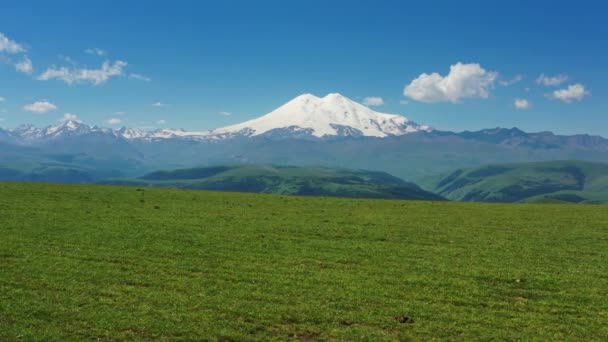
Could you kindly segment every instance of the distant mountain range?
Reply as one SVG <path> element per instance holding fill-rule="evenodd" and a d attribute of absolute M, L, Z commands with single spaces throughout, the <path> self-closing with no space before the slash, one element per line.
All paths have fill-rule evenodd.
<path fill-rule="evenodd" d="M 231 164 L 263 164 L 307 166 L 311 165 L 383 171 L 408 180 L 417 181 L 429 175 L 445 173 L 457 168 L 466 168 L 495 163 L 570 160 L 608 161 L 608 140 L 598 136 L 583 135 L 561 136 L 549 132 L 527 133 L 515 128 L 510 129 L 498 128 L 460 133 L 441 131 L 410 121 L 403 116 L 376 112 L 339 94 L 330 94 L 324 97 L 306 94 L 297 97 L 268 114 L 247 122 L 218 129 L 196 132 L 174 129 L 147 131 L 130 128 L 113 129 L 91 126 L 75 121 L 67 121 L 59 125 L 42 128 L 26 125 L 11 129 L 0 129 L 0 169 L 17 171 L 25 178 L 58 169 L 85 171 L 91 180 L 99 180 L 111 175 L 134 177 L 159 169 L 176 169 Z"/>
<path fill-rule="evenodd" d="M 548 162 L 506 164 L 489 165 L 468 169 L 459 169 L 442 176 L 429 178 L 425 183 L 428 189 L 451 200 L 466 201 L 497 202 L 563 202 L 586 203 L 608 203 L 608 164 L 576 161 L 552 161 Z"/>
<path fill-rule="evenodd" d="M 383 172 L 376 172 L 361 170 L 353 170 L 319 167 L 304 167 L 265 165 L 246 165 L 244 166 L 220 166 L 205 168 L 183 169 L 171 171 L 157 171 L 138 178 L 128 179 L 115 179 L 102 182 L 103 184 L 164 187 L 210 190 L 267 193 L 293 195 L 320 196 L 333 196 L 363 198 L 407 199 L 426 200 L 444 200 L 443 198 L 430 192 L 423 190 L 415 184 L 403 180 Z"/>
<path fill-rule="evenodd" d="M 420 131 L 433 131 L 429 126 L 419 125 L 400 115 L 380 113 L 334 92 L 322 98 L 309 94 L 300 95 L 272 112 L 255 119 L 227 127 L 203 131 L 186 131 L 182 129 L 163 129 L 148 131 L 130 128 L 112 129 L 89 126 L 74 120 L 69 120 L 57 126 L 38 128 L 31 125 L 23 125 L 13 129 L 0 131 L 5 140 L 21 143 L 32 143 L 69 136 L 78 136 L 95 134 L 130 140 L 184 139 L 188 140 L 207 141 L 221 140 L 264 135 L 268 136 L 321 138 L 338 137 L 380 137 L 397 136 Z"/>

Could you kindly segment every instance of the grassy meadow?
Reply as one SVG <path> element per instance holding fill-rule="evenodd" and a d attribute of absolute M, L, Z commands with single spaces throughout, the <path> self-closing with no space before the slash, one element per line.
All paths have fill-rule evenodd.
<path fill-rule="evenodd" d="M 19 183 L 0 183 L 0 340 L 66 341 L 71 340 L 385 340 L 608 340 L 608 207 L 598 205 L 552 204 L 492 204 L 305 197 L 108 186 Z"/>

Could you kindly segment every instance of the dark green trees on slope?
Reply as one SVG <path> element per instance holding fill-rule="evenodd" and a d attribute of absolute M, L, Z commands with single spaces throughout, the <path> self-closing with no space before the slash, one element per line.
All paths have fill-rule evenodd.
<path fill-rule="evenodd" d="M 153 172 L 142 177 L 134 179 L 119 179 L 106 181 L 105 184 L 168 187 L 211 190 L 266 193 L 320 196 L 331 196 L 373 198 L 436 200 L 442 200 L 441 197 L 421 189 L 416 184 L 408 182 L 383 172 L 316 167 L 305 167 L 262 165 L 248 165 L 244 166 L 222 166 Z"/>

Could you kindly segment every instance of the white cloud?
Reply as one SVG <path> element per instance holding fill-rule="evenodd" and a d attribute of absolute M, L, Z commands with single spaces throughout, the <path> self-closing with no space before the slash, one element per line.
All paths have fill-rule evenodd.
<path fill-rule="evenodd" d="M 22 108 L 26 111 L 37 113 L 45 113 L 47 112 L 56 110 L 58 107 L 52 103 L 49 102 L 45 100 L 41 101 L 37 101 L 31 104 L 26 105 Z"/>
<path fill-rule="evenodd" d="M 70 113 L 65 113 L 62 117 L 57 120 L 60 122 L 71 121 L 75 121 L 80 122 L 78 116 Z"/>
<path fill-rule="evenodd" d="M 232 115 L 232 113 L 230 112 L 223 111 L 218 113 L 221 115 L 228 116 Z"/>
<path fill-rule="evenodd" d="M 15 66 L 16 70 L 23 73 L 30 74 L 33 72 L 33 66 L 31 60 L 26 56 L 24 56 L 22 61 L 15 64 Z"/>
<path fill-rule="evenodd" d="M 492 87 L 498 75 L 498 72 L 487 71 L 478 64 L 474 63 L 468 64 L 459 63 L 450 66 L 450 71 L 448 75 L 444 77 L 436 73 L 429 74 L 423 73 L 404 88 L 404 95 L 415 100 L 428 103 L 446 101 L 456 103 L 465 98 L 487 98 Z"/>
<path fill-rule="evenodd" d="M 365 97 L 363 100 L 363 104 L 367 106 L 380 106 L 384 104 L 384 102 L 382 97 L 372 96 L 370 97 Z"/>
<path fill-rule="evenodd" d="M 160 121 L 159 119 L 156 123 L 160 125 L 163 125 L 167 123 L 167 121 L 162 119 Z"/>
<path fill-rule="evenodd" d="M 569 85 L 567 88 L 554 91 L 551 95 L 552 98 L 560 100 L 566 103 L 571 103 L 574 101 L 581 101 L 582 99 L 590 94 L 585 88 L 583 84 L 578 83 L 573 85 Z"/>
<path fill-rule="evenodd" d="M 531 104 L 531 102 L 526 99 L 519 99 L 519 98 L 514 100 L 514 105 L 516 109 L 518 109 L 522 110 L 530 108 Z"/>
<path fill-rule="evenodd" d="M 501 80 L 499 81 L 500 85 L 505 86 L 509 86 L 517 83 L 523 80 L 523 75 L 516 75 L 515 77 L 509 80 Z"/>
<path fill-rule="evenodd" d="M 164 107 L 167 105 L 165 104 L 160 102 L 157 102 L 150 104 L 155 107 Z"/>
<path fill-rule="evenodd" d="M 542 74 L 536 79 L 536 83 L 540 85 L 549 86 L 556 86 L 561 84 L 568 80 L 568 76 L 563 74 L 561 74 L 554 76 L 547 76 L 543 74 Z"/>
<path fill-rule="evenodd" d="M 151 78 L 140 74 L 132 73 L 130 74 L 129 75 L 129 79 L 139 80 L 141 81 L 150 82 L 151 80 Z"/>
<path fill-rule="evenodd" d="M 99 69 L 82 69 L 62 67 L 61 68 L 51 67 L 47 69 L 44 73 L 38 76 L 38 80 L 42 80 L 44 81 L 52 79 L 58 79 L 63 81 L 68 84 L 84 82 L 89 82 L 95 85 L 99 85 L 104 83 L 112 77 L 123 75 L 123 68 L 127 66 L 127 62 L 121 61 L 116 61 L 112 64 L 108 61 L 104 61 Z"/>
<path fill-rule="evenodd" d="M 107 55 L 107 51 L 104 50 L 99 48 L 90 48 L 85 50 L 85 53 L 95 55 L 101 56 L 105 56 Z"/>
<path fill-rule="evenodd" d="M 0 31 L 0 52 L 5 52 L 11 54 L 13 54 L 25 52 L 26 49 L 21 45 L 12 40 L 11 40 L 2 33 Z"/>
<path fill-rule="evenodd" d="M 111 125 L 114 125 L 122 123 L 122 120 L 118 118 L 109 118 L 111 119 L 107 120 L 107 123 Z"/>

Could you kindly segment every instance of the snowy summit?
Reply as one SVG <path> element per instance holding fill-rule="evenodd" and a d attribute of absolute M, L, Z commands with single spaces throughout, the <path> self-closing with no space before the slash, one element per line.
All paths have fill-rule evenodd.
<path fill-rule="evenodd" d="M 317 137 L 330 136 L 341 136 L 348 135 L 382 137 L 400 135 L 418 131 L 432 131 L 430 127 L 417 124 L 400 115 L 377 112 L 338 93 L 332 93 L 320 98 L 309 93 L 297 97 L 268 114 L 255 119 L 238 124 L 210 131 L 210 135 L 219 134 L 234 134 L 240 132 L 248 132 L 248 135 L 260 135 L 275 129 L 289 129 L 295 131 L 307 130 L 312 135 Z"/>

